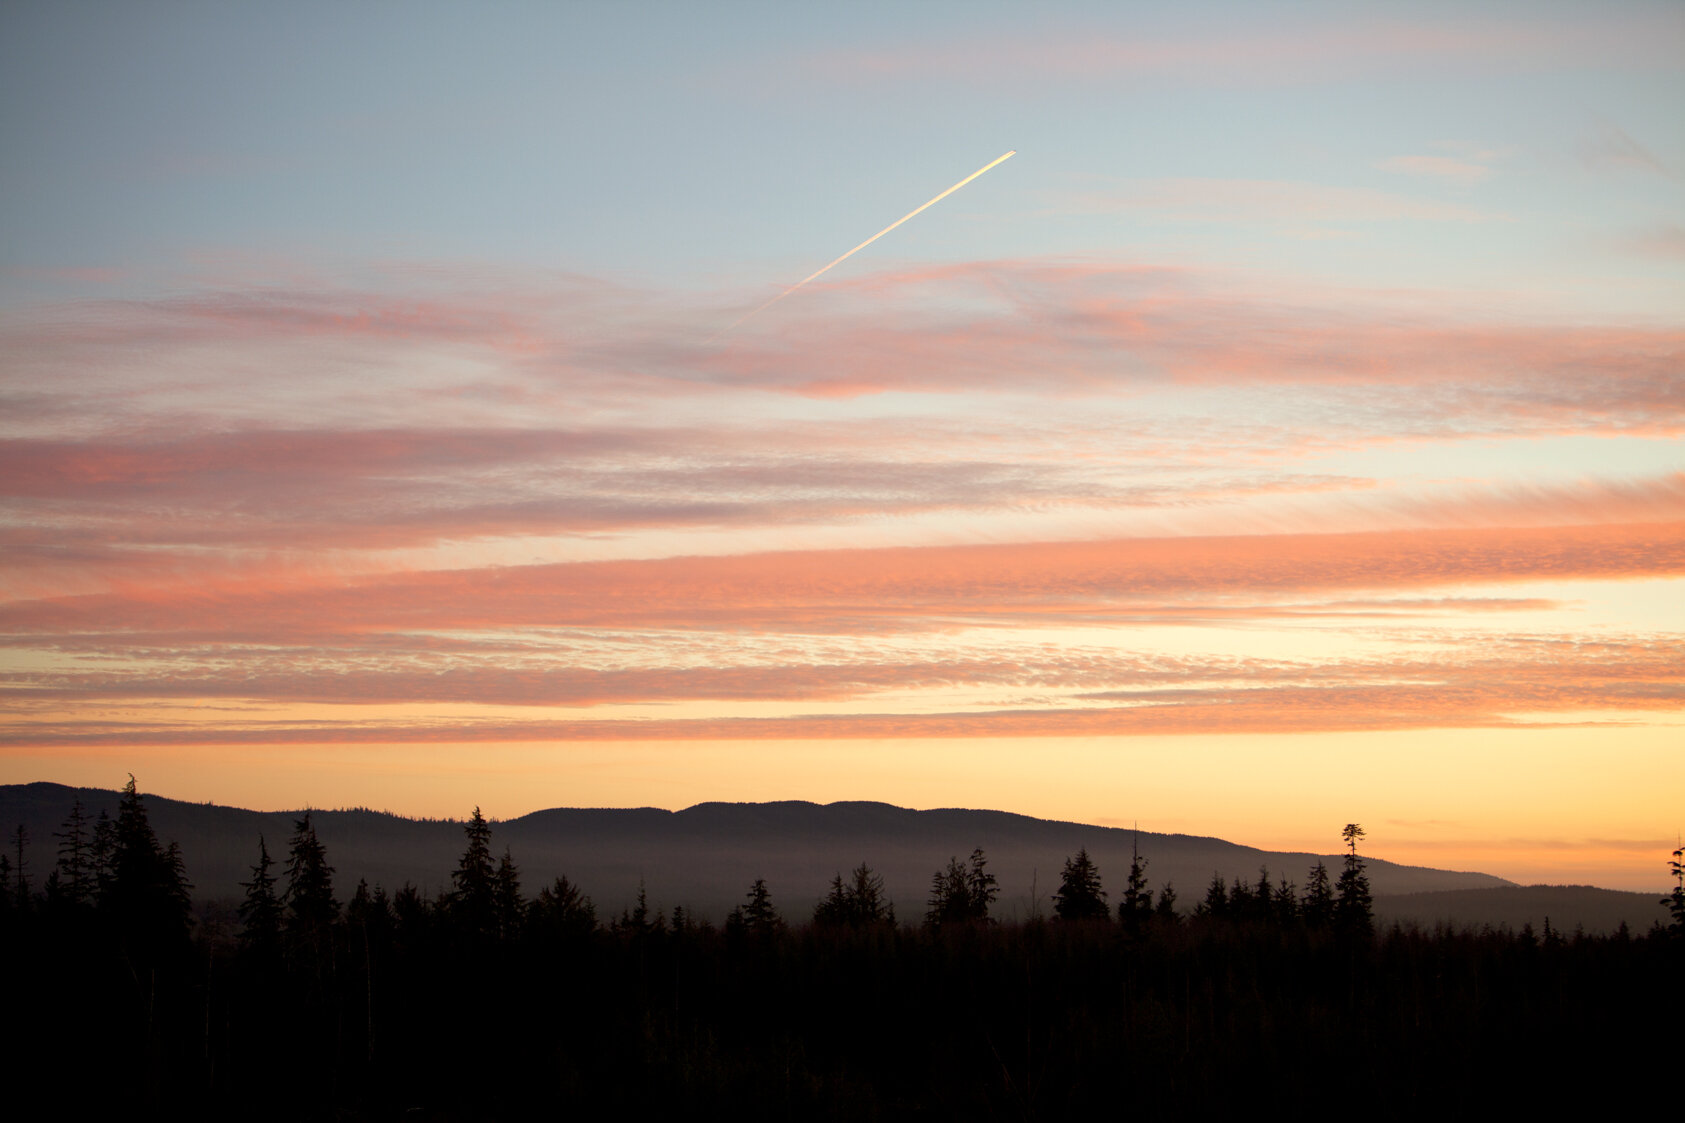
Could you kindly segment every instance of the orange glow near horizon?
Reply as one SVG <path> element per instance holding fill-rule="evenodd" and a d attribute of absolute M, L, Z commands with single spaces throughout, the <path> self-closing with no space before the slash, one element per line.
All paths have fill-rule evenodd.
<path fill-rule="evenodd" d="M 270 811 L 312 806 L 368 806 L 408 816 L 460 818 L 475 804 L 496 820 L 557 806 L 654 806 L 675 810 L 705 801 L 872 800 L 919 808 L 954 806 L 1006 810 L 1042 818 L 1211 836 L 1267 850 L 1336 852 L 1339 826 L 1356 819 L 1369 829 L 1366 854 L 1397 863 L 1486 872 L 1524 884 L 1585 882 L 1638 891 L 1665 890 L 1665 855 L 1676 843 L 1677 787 L 1656 779 L 1677 775 L 1685 720 L 1658 715 L 1655 725 L 1574 724 L 1551 728 L 1315 734 L 831 741 L 297 745 L 281 760 L 253 745 L 76 749 L 70 752 L 7 748 L 0 757 L 9 773 L 45 775 L 64 783 L 113 789 L 132 770 L 146 792 Z M 1557 812 L 1566 800 L 1576 807 L 1572 829 Z"/>

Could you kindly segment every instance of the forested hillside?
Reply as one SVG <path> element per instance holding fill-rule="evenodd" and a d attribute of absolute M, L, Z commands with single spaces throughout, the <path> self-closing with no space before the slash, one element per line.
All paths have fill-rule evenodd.
<path fill-rule="evenodd" d="M 1551 1071 L 1554 1090 L 1600 1087 L 1607 1071 L 1668 1072 L 1671 1039 L 1650 1027 L 1685 997 L 1685 867 L 1676 851 L 1666 925 L 1596 937 L 1557 929 L 1376 929 L 1362 827 L 1347 824 L 1345 853 L 1290 879 L 1222 880 L 1179 897 L 1151 880 L 1151 863 L 1138 854 L 1109 884 L 1082 847 L 1062 861 L 1046 915 L 1001 923 L 998 880 L 982 846 L 934 868 L 923 900 L 894 902 L 869 864 L 836 873 L 816 905 L 788 907 L 764 878 L 751 882 L 720 925 L 651 907 L 645 892 L 619 913 L 602 911 L 565 876 L 530 884 L 496 828 L 477 813 L 457 827 L 457 852 L 434 892 L 346 883 L 310 812 L 257 846 L 235 910 L 194 914 L 186 879 L 192 856 L 154 830 L 146 801 L 130 784 L 112 815 L 76 805 L 48 845 L 20 830 L 0 868 L 0 944 L 18 1002 L 10 1054 L 23 1078 L 71 1092 L 85 1113 L 149 1104 L 176 1117 L 517 1119 L 539 1114 L 682 1111 L 750 1118 L 1064 1118 L 1118 1108 L 1196 1113 L 1274 1105 L 1329 1110 L 1360 1100 L 1368 1117 L 1465 1117 L 1530 1098 L 1507 1074 Z M 77 1084 L 93 1058 L 101 1080 Z"/>

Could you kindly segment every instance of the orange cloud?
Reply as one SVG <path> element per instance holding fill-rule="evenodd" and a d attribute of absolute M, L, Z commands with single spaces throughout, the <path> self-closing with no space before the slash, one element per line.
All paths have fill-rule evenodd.
<path fill-rule="evenodd" d="M 1675 576 L 1685 572 L 1685 520 L 1654 523 L 1393 531 L 1330 535 L 1179 538 L 823 551 L 544 565 L 386 575 L 266 588 L 261 574 L 246 581 L 229 580 L 0 604 L 0 630 L 18 640 L 66 633 L 183 635 L 205 640 L 373 631 L 526 627 L 678 628 L 861 632 L 927 626 L 946 617 L 1014 620 L 1085 612 L 1098 620 L 1159 603 L 1166 597 L 1294 596 L 1317 590 L 1409 590 L 1470 583 Z"/>
<path fill-rule="evenodd" d="M 1300 687 L 1192 692 L 1187 698 L 1142 699 L 1125 706 L 916 714 L 822 714 L 768 718 L 541 720 L 288 720 L 274 717 L 243 722 L 110 722 L 95 718 L 63 723 L 15 723 L 5 734 L 13 746 L 253 744 L 545 742 L 576 741 L 811 740 L 1117 736 L 1163 734 L 1360 732 L 1439 728 L 1529 728 L 1542 723 L 1513 717 L 1514 712 L 1579 711 L 1619 706 L 1666 712 L 1682 708 L 1681 681 L 1674 679 L 1637 693 L 1631 690 L 1602 690 L 1566 683 L 1559 689 L 1456 688 L 1445 685 L 1331 688 Z"/>
<path fill-rule="evenodd" d="M 1625 639 L 1588 643 L 1522 635 L 1462 643 L 1435 657 L 1325 661 L 1133 654 L 1106 649 L 958 646 L 951 652 L 908 653 L 912 657 L 888 663 L 864 650 L 808 651 L 775 644 L 721 649 L 719 660 L 737 654 L 737 665 L 666 665 L 607 670 L 582 664 L 575 648 L 544 649 L 513 635 L 470 647 L 396 641 L 372 648 L 347 638 L 339 649 L 252 647 L 147 652 L 152 662 L 131 669 L 3 674 L 8 699 L 44 712 L 66 703 L 227 699 L 251 702 L 478 704 L 577 708 L 652 702 L 715 701 L 837 702 L 889 692 L 921 692 L 938 701 L 954 688 L 992 687 L 1042 693 L 1035 710 L 1094 709 L 1098 703 L 1199 708 L 1287 692 L 1296 707 L 1344 713 L 1357 697 L 1383 714 L 1431 687 L 1447 712 L 1491 718 L 1495 712 L 1603 708 L 1667 709 L 1685 704 L 1679 642 Z"/>

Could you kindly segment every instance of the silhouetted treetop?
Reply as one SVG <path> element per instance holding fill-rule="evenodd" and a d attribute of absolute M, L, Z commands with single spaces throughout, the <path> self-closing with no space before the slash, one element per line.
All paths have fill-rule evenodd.
<path fill-rule="evenodd" d="M 190 898 L 182 859 L 173 842 L 168 850 L 160 845 L 151 825 L 132 773 L 121 795 L 116 821 L 103 828 L 95 826 L 104 877 L 99 877 L 99 907 L 126 940 L 150 953 L 184 945 L 191 925 Z"/>
<path fill-rule="evenodd" d="M 945 870 L 937 870 L 933 877 L 925 921 L 928 927 L 938 928 L 944 925 L 988 921 L 990 907 L 998 895 L 996 876 L 987 871 L 987 858 L 981 848 L 974 848 L 966 864 L 953 857 Z"/>
<path fill-rule="evenodd" d="M 488 935 L 496 930 L 496 873 L 490 850 L 490 827 L 477 805 L 471 818 L 464 826 L 467 846 L 452 877 L 455 886 L 451 899 L 452 911 L 458 923 L 467 931 Z"/>
<path fill-rule="evenodd" d="M 265 839 L 260 835 L 260 854 L 258 863 L 251 867 L 253 880 L 241 883 L 247 894 L 237 911 L 243 926 L 240 939 L 243 945 L 259 953 L 271 951 L 278 946 L 282 923 L 282 907 L 275 890 L 277 880 L 268 873 L 274 862 L 268 854 Z"/>
<path fill-rule="evenodd" d="M 815 909 L 814 922 L 819 925 L 858 928 L 879 923 L 894 924 L 893 906 L 885 896 L 883 879 L 863 863 L 852 872 L 849 882 L 845 882 L 840 873 L 835 876 L 828 894 Z"/>
<path fill-rule="evenodd" d="M 340 904 L 333 895 L 332 878 L 335 870 L 328 863 L 325 848 L 317 836 L 310 813 L 306 811 L 303 817 L 295 821 L 295 832 L 290 841 L 287 871 L 287 884 L 283 897 L 286 933 L 295 950 L 310 949 L 313 953 L 323 951 L 332 925 L 339 916 Z"/>
<path fill-rule="evenodd" d="M 94 899 L 95 879 L 91 831 L 81 799 L 76 797 L 69 815 L 62 825 L 62 830 L 53 836 L 60 840 L 56 868 L 59 875 L 60 894 L 63 900 L 74 905 L 90 904 Z"/>
<path fill-rule="evenodd" d="M 1333 914 L 1336 926 L 1344 933 L 1354 938 L 1367 938 L 1373 934 L 1373 904 L 1365 863 L 1357 853 L 1357 842 L 1366 835 L 1358 824 L 1352 823 L 1343 828 L 1342 835 L 1348 846 L 1348 852 L 1344 860 L 1344 868 L 1336 884 Z"/>
<path fill-rule="evenodd" d="M 756 879 L 747 894 L 747 904 L 736 907 L 727 927 L 760 936 L 770 935 L 783 927 L 782 919 L 772 904 L 770 893 L 764 879 Z"/>
<path fill-rule="evenodd" d="M 1075 857 L 1066 861 L 1062 874 L 1060 889 L 1054 894 L 1055 912 L 1058 918 L 1065 921 L 1098 920 L 1108 919 L 1109 913 L 1097 868 L 1089 857 L 1085 848 L 1081 848 Z"/>

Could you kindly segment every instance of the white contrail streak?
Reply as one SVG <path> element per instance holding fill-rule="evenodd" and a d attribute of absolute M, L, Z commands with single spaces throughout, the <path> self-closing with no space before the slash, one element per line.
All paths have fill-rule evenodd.
<path fill-rule="evenodd" d="M 819 277 L 848 258 L 871 244 L 920 213 L 957 191 L 1013 156 L 1017 150 L 1011 150 L 987 164 L 864 241 L 733 322 L 725 331 L 730 331 Z"/>

